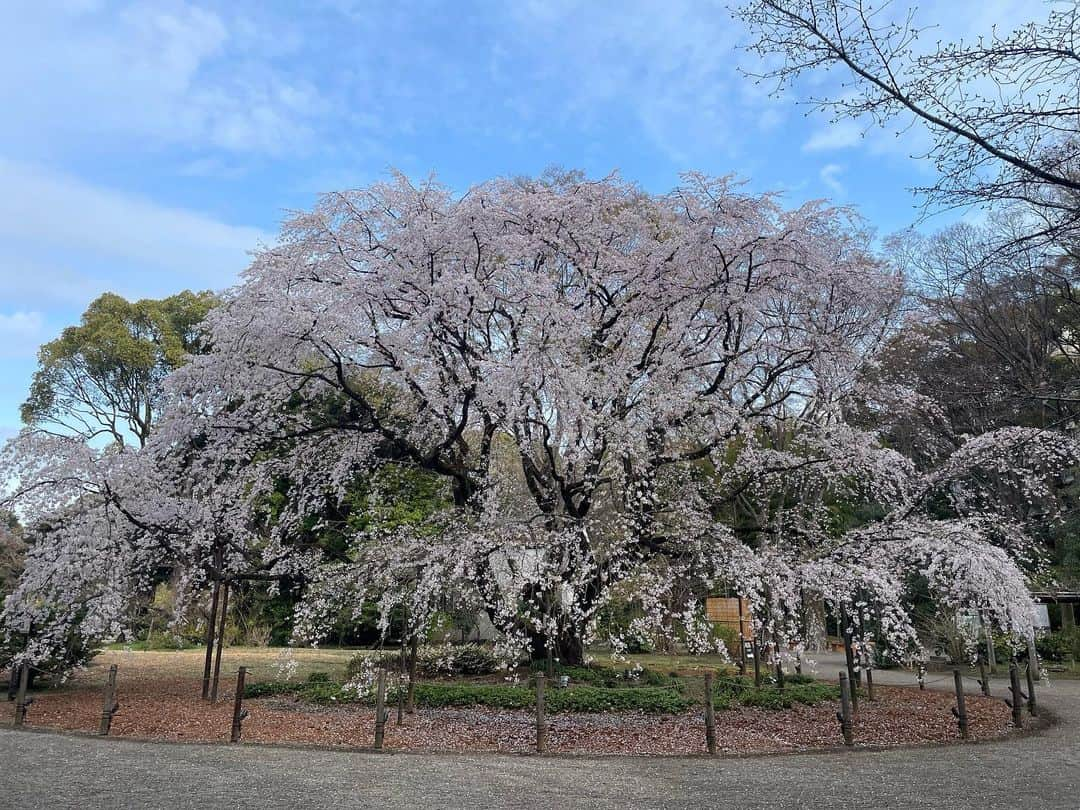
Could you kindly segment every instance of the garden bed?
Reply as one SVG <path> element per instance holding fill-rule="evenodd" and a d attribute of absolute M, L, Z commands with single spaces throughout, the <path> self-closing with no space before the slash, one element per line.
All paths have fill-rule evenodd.
<path fill-rule="evenodd" d="M 550 689 L 549 752 L 587 754 L 700 754 L 705 752 L 704 716 L 699 703 L 677 689 L 647 686 L 616 689 L 589 687 Z M 385 746 L 391 750 L 525 753 L 535 750 L 535 723 L 528 686 L 424 683 L 418 691 L 418 710 L 396 726 L 396 708 L 391 704 Z M 119 709 L 110 732 L 115 736 L 178 741 L 227 741 L 231 723 L 234 668 L 229 667 L 216 706 L 200 701 L 200 680 L 133 666 L 120 666 Z M 723 753 L 783 752 L 836 746 L 842 742 L 835 714 L 838 705 L 831 698 L 802 703 L 793 697 L 801 687 L 794 684 L 780 702 L 767 690 L 746 690 L 749 699 L 719 699 L 716 723 L 718 750 Z M 374 737 L 374 710 L 368 703 L 340 701 L 328 690 L 317 700 L 297 686 L 265 690 L 264 695 L 243 701 L 250 714 L 243 726 L 244 742 L 310 744 L 347 747 L 370 747 Z M 953 696 L 913 688 L 877 687 L 875 702 L 862 701 L 855 728 L 856 744 L 880 746 L 957 741 L 958 734 L 951 712 Z M 103 662 L 61 689 L 38 692 L 28 714 L 27 724 L 87 732 L 96 731 L 100 718 Z M 997 738 L 1009 732 L 1009 708 L 1000 700 L 967 695 L 971 739 Z M 649 710 L 617 711 L 593 703 L 597 694 L 620 705 L 635 705 L 635 698 L 611 696 L 619 692 L 669 695 Z M 494 707 L 475 697 L 481 691 L 500 695 Z M 590 711 L 582 711 L 569 696 L 576 691 Z M 810 689 L 832 689 L 815 683 Z M 769 708 L 791 703 L 790 708 Z"/>

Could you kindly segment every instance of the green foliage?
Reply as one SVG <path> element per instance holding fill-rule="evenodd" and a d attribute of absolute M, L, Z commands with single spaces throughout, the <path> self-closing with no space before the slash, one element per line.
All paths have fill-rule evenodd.
<path fill-rule="evenodd" d="M 701 681 L 646 671 L 636 680 L 629 680 L 619 671 L 601 668 L 567 667 L 559 671 L 571 678 L 571 687 L 558 689 L 553 683 L 546 690 L 546 707 L 552 713 L 641 712 L 653 714 L 679 714 L 701 704 Z M 757 688 L 749 681 L 739 678 L 722 678 L 714 685 L 714 706 L 721 710 L 742 706 L 774 710 L 788 709 L 797 704 L 813 705 L 840 699 L 837 686 L 794 674 L 786 679 L 784 690 L 772 685 Z M 437 682 L 417 682 L 415 690 L 417 705 L 430 708 L 483 706 L 511 710 L 529 710 L 535 706 L 535 679 L 518 685 Z M 305 701 L 322 704 L 374 702 L 370 693 L 361 699 L 356 692 L 330 680 L 326 673 L 313 673 L 305 683 L 266 682 L 250 683 L 245 688 L 245 697 L 265 697 L 292 694 Z"/>
<path fill-rule="evenodd" d="M 740 654 L 740 646 L 738 632 L 731 626 L 724 624 L 712 624 L 712 635 L 714 640 L 723 642 L 729 656 L 732 660 L 736 660 Z"/>
<path fill-rule="evenodd" d="M 1056 662 L 1064 662 L 1070 659 L 1080 661 L 1080 628 L 1076 627 L 1066 630 L 1062 630 L 1038 636 L 1036 640 L 1036 649 L 1039 656 L 1044 660 Z"/>
<path fill-rule="evenodd" d="M 455 645 L 446 644 L 436 645 L 420 645 L 417 654 L 417 671 L 422 675 L 429 677 L 445 675 L 457 675 L 474 676 L 494 673 L 499 667 L 499 662 L 490 648 L 474 643 Z M 385 650 L 380 652 L 360 652 L 349 661 L 346 668 L 346 677 L 351 678 L 362 672 L 366 664 L 375 663 L 384 665 L 392 669 L 397 669 L 400 664 L 400 652 L 396 650 Z"/>
<path fill-rule="evenodd" d="M 199 325 L 216 302 L 214 294 L 185 292 L 159 300 L 148 299 L 132 302 L 108 292 L 91 303 L 78 325 L 66 328 L 58 338 L 40 347 L 37 366 L 28 398 L 21 407 L 21 418 L 27 425 L 47 425 L 92 438 L 104 435 L 122 446 L 133 436 L 141 446 L 150 433 L 166 375 L 185 362 L 187 355 L 203 350 Z"/>
<path fill-rule="evenodd" d="M 566 675 L 572 684 L 581 684 L 609 689 L 649 686 L 676 688 L 680 687 L 680 679 L 673 675 L 645 668 L 638 670 L 625 669 L 621 670 L 604 666 L 593 666 L 583 667 L 555 664 L 554 669 L 556 677 Z M 547 670 L 546 661 L 532 661 L 531 668 L 534 673 L 543 673 Z"/>

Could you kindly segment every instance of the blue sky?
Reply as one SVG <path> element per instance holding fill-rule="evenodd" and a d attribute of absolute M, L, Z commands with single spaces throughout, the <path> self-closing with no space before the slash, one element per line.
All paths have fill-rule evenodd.
<path fill-rule="evenodd" d="M 318 192 L 364 185 L 395 167 L 414 177 L 433 173 L 457 190 L 496 175 L 536 174 L 555 164 L 600 175 L 616 170 L 654 192 L 669 190 L 685 170 L 744 176 L 755 190 L 782 190 L 791 205 L 822 196 L 855 206 L 883 234 L 911 224 L 918 214 L 909 187 L 927 182 L 926 168 L 911 158 L 923 144 L 918 129 L 896 136 L 809 114 L 790 97 L 775 99 L 737 71 L 756 62 L 738 49 L 746 34 L 721 4 L 697 0 L 655 2 L 373 3 L 327 0 L 302 3 L 13 1 L 0 14 L 0 420 L 0 439 L 14 432 L 39 345 L 76 320 L 88 302 L 107 289 L 130 297 L 159 296 L 183 289 L 226 288 L 247 262 L 247 251 L 271 240 L 287 211 L 310 206 Z M 926 38 L 970 36 L 1044 14 L 1032 1 L 922 2 L 919 19 L 940 26 Z"/>

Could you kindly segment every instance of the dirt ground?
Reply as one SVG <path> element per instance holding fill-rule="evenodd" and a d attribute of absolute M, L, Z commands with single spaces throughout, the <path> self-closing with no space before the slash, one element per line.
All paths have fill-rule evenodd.
<path fill-rule="evenodd" d="M 277 651 L 229 650 L 224 662 L 218 702 L 212 706 L 200 700 L 201 653 L 111 652 L 97 658 L 94 665 L 60 689 L 37 692 L 26 723 L 91 733 L 97 729 L 102 709 L 102 686 L 109 663 L 117 663 L 119 708 L 110 733 L 119 736 L 180 741 L 227 741 L 230 733 L 236 666 L 243 661 L 252 668 L 252 680 L 276 677 Z M 549 714 L 548 748 L 551 752 L 607 754 L 689 754 L 705 752 L 704 720 L 700 710 L 678 715 L 648 715 L 637 713 Z M 419 751 L 479 751 L 523 753 L 535 750 L 535 719 L 532 712 L 474 708 L 419 709 L 399 726 L 392 706 L 385 744 L 388 749 Z M 318 706 L 283 697 L 245 700 L 249 715 L 243 726 L 244 742 L 312 744 L 349 747 L 371 747 L 374 736 L 374 710 L 364 705 Z M 724 753 L 775 752 L 831 747 L 842 743 L 833 702 L 781 711 L 741 708 L 717 712 L 717 747 Z M 862 701 L 854 730 L 857 745 L 897 745 L 958 740 L 958 732 L 951 711 L 955 699 L 948 694 L 903 687 L 878 687 L 876 702 Z M 1009 732 L 1010 709 L 999 699 L 967 695 L 971 739 L 997 738 Z M 298 678 L 314 670 L 337 675 L 351 653 L 344 651 L 297 651 Z"/>

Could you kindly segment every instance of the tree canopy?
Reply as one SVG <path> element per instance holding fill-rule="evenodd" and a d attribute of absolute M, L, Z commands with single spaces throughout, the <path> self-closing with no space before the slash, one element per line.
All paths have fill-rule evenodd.
<path fill-rule="evenodd" d="M 815 203 L 786 211 L 773 196 L 748 194 L 733 180 L 690 175 L 670 194 L 652 195 L 616 177 L 593 181 L 576 174 L 552 174 L 538 180 L 494 180 L 457 197 L 434 181 L 416 186 L 401 178 L 324 198 L 284 226 L 279 244 L 262 252 L 207 320 L 207 350 L 166 378 L 164 412 L 141 450 L 97 451 L 77 439 L 27 432 L 6 447 L 0 461 L 35 537 L 26 572 L 4 615 L 42 628 L 28 655 L 42 655 L 76 627 L 88 637 L 124 633 L 132 597 L 146 590 L 163 567 L 177 572 L 182 597 L 193 598 L 210 578 L 294 579 L 306 585 L 296 613 L 296 637 L 318 639 L 345 613 L 359 618 L 374 603 L 385 631 L 391 612 L 405 606 L 418 629 L 449 598 L 489 614 L 509 659 L 529 649 L 580 661 L 588 643 L 606 643 L 616 655 L 637 637 L 666 633 L 697 652 L 718 647 L 702 610 L 706 595 L 731 590 L 748 598 L 769 657 L 797 656 L 809 635 L 807 605 L 820 603 L 869 627 L 900 656 L 918 649 L 913 600 L 929 598 L 942 610 L 978 609 L 1003 629 L 1023 636 L 1030 628 L 1026 579 L 1043 564 L 1031 528 L 1053 518 L 1055 475 L 1078 458 L 1068 435 L 1035 427 L 1001 426 L 922 457 L 889 444 L 894 426 L 929 400 L 910 381 L 881 373 L 884 354 L 903 323 L 904 279 L 872 249 L 871 236 L 849 211 Z M 398 481 L 423 494 L 423 503 L 394 505 Z M 1003 490 L 1032 508 L 1011 510 Z M 357 497 L 371 517 L 358 520 Z M 332 531 L 332 545 L 311 541 Z"/>
<path fill-rule="evenodd" d="M 58 338 L 41 346 L 29 396 L 20 409 L 24 423 L 39 429 L 79 435 L 89 440 L 103 437 L 122 446 L 133 441 L 139 446 L 146 445 L 160 404 L 165 376 L 185 362 L 189 354 L 202 350 L 202 338 L 197 328 L 217 299 L 212 293 L 186 291 L 160 300 L 148 299 L 131 302 L 113 293 L 105 293 L 90 304 L 78 325 L 66 328 Z"/>

